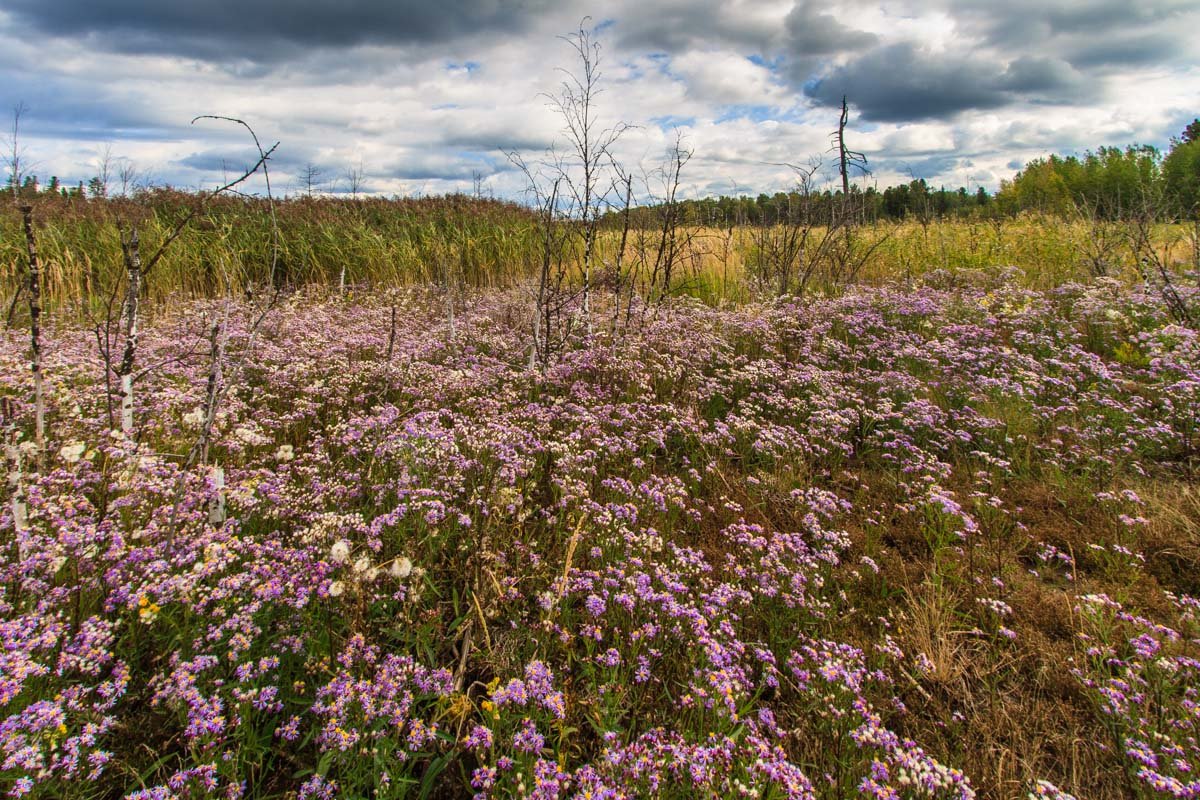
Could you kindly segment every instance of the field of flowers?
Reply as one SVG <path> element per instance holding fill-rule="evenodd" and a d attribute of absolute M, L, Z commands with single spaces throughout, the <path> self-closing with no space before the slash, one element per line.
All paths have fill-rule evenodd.
<path fill-rule="evenodd" d="M 917 288 L 865 289 L 837 298 L 715 309 L 685 300 L 648 311 L 637 333 L 576 338 L 546 370 L 528 369 L 529 301 L 520 291 L 488 291 L 467 298 L 449 327 L 441 300 L 413 292 L 401 298 L 289 296 L 250 334 L 262 307 L 202 300 L 157 313 L 142 329 L 134 437 L 113 431 L 94 331 L 60 318 L 44 328 L 49 446 L 35 447 L 26 332 L 10 329 L 0 343 L 0 387 L 12 457 L 0 527 L 0 782 L 8 797 L 251 798 L 487 797 L 846 798 L 1200 797 L 1200 337 L 1170 322 L 1157 302 L 1110 280 L 1032 292 L 1002 275 L 966 283 L 935 272 Z M 209 325 L 228 316 L 228 360 L 207 463 L 185 464 L 205 420 Z"/>

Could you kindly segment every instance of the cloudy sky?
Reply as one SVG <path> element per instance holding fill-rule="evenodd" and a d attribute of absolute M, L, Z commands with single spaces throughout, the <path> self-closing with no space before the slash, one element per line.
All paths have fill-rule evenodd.
<path fill-rule="evenodd" d="M 653 169 L 678 131 L 695 154 L 684 175 L 688 195 L 776 190 L 792 180 L 783 162 L 802 163 L 826 153 L 843 93 L 851 99 L 850 145 L 867 154 L 879 187 L 918 176 L 940 185 L 994 188 L 1020 164 L 1038 155 L 1135 142 L 1163 145 L 1200 111 L 1200 0 L 955 0 L 816 3 L 806 0 L 213 0 L 3 0 L 0 4 L 0 110 L 24 103 L 20 142 L 37 175 L 86 180 L 107 151 L 111 165 L 130 164 L 151 181 L 189 187 L 208 184 L 250 162 L 245 134 L 212 122 L 188 123 L 197 114 L 245 117 L 265 140 L 281 142 L 273 167 L 277 184 L 296 192 L 306 165 L 320 169 L 319 182 L 331 191 L 346 190 L 346 170 L 360 164 L 368 191 L 408 194 L 469 190 L 476 175 L 496 196 L 517 196 L 523 183 L 502 152 L 515 149 L 534 156 L 563 141 L 560 121 L 545 102 L 562 77 L 555 68 L 575 69 L 571 48 L 558 37 L 585 23 L 603 47 L 598 112 L 605 122 L 633 124 L 617 147 L 620 160 L 633 170 Z"/>

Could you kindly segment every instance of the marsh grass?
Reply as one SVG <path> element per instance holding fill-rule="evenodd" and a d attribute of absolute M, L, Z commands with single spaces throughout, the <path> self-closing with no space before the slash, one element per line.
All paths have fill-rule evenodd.
<path fill-rule="evenodd" d="M 274 280 L 285 285 L 388 287 L 444 283 L 450 273 L 467 288 L 509 287 L 530 278 L 539 262 L 541 242 L 536 217 L 520 205 L 458 195 L 423 199 L 363 199 L 301 198 L 279 202 L 280 252 Z M 1023 287 L 1043 290 L 1094 277 L 1086 254 L 1095 232 L 1086 223 L 1036 215 L 988 221 L 880 222 L 859 227 L 846 257 L 863 257 L 856 283 L 878 286 L 891 282 L 914 283 L 934 273 L 954 282 L 1006 267 Z M 144 246 L 152 251 L 184 213 L 192 197 L 183 193 L 160 189 L 135 199 L 90 200 L 50 198 L 36 208 L 39 241 L 45 263 L 43 297 L 49 308 L 86 310 L 104 302 L 123 276 L 118 225 L 138 226 Z M 267 285 L 271 279 L 271 227 L 266 201 L 224 197 L 183 232 L 146 283 L 146 299 L 151 306 L 172 299 L 210 297 L 232 289 L 235 295 Z M 680 269 L 663 296 L 692 296 L 710 305 L 739 304 L 771 292 L 769 282 L 760 280 L 755 228 L 691 228 Z M 9 303 L 24 274 L 18 215 L 10 208 L 0 209 L 0 299 Z M 1160 225 L 1155 236 L 1167 264 L 1186 265 L 1192 253 L 1183 227 Z M 846 288 L 834 265 L 818 265 L 807 291 L 820 296 L 838 294 Z M 614 263 L 621 231 L 601 230 L 596 246 L 597 281 L 603 284 L 605 267 Z M 1118 247 L 1108 274 L 1130 280 L 1138 278 L 1133 253 Z M 631 234 L 625 261 L 632 262 L 634 238 Z M 635 285 L 646 283 L 647 275 L 633 274 Z M 567 252 L 566 261 L 577 261 L 579 253 Z"/>
<path fill-rule="evenodd" d="M 506 286 L 528 273 L 538 244 L 531 216 L 517 205 L 459 196 L 413 200 L 340 200 L 305 198 L 278 203 L 280 252 L 275 281 L 289 285 L 338 286 L 342 278 L 355 285 L 396 286 L 438 282 L 438 265 L 451 262 L 466 285 L 476 287 Z M 44 291 L 48 303 L 58 308 L 83 308 L 108 295 L 123 274 L 118 225 L 138 226 L 145 250 L 152 252 L 184 214 L 192 197 L 164 189 L 134 200 L 91 201 L 58 199 L 42 202 L 36 209 L 39 242 L 47 264 Z M 239 293 L 271 283 L 271 222 L 266 201 L 221 198 L 181 234 L 146 282 L 147 301 L 215 296 L 229 290 Z M 7 208 L 0 210 L 0 292 L 10 299 L 23 273 L 18 217 Z"/>

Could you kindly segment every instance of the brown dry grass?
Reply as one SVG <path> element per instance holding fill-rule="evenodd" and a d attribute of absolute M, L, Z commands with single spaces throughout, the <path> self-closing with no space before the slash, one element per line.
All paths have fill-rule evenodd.
<path fill-rule="evenodd" d="M 1093 488 L 1084 480 L 1032 476 L 1010 482 L 1004 494 L 1027 528 L 998 537 L 979 536 L 935 567 L 917 520 L 897 515 L 882 530 L 854 525 L 850 530 L 853 546 L 843 576 L 858 614 L 844 616 L 838 634 L 865 647 L 879 640 L 878 616 L 890 620 L 892 636 L 906 654 L 906 665 L 920 652 L 929 660 L 929 669 L 919 674 L 907 666 L 893 669 L 894 688 L 909 710 L 888 721 L 944 761 L 962 767 L 983 799 L 1007 800 L 1025 797 L 1032 780 L 1045 777 L 1081 799 L 1108 800 L 1129 797 L 1131 789 L 1123 764 L 1109 749 L 1109 734 L 1099 722 L 1091 700 L 1071 672 L 1073 660 L 1081 657 L 1077 595 L 1104 592 L 1153 617 L 1169 611 L 1166 591 L 1195 593 L 1200 567 L 1200 489 L 1181 477 L 1164 476 L 1132 486 L 1145 501 L 1144 515 L 1151 521 L 1138 542 L 1146 554 L 1145 568 L 1123 574 L 1107 574 L 1088 558 L 1088 544 L 1117 534 L 1118 523 L 1095 501 Z M 1004 623 L 1017 635 L 1011 642 L 986 630 L 974 602 L 980 596 L 1002 596 L 1014 612 Z M 1037 542 L 1049 542 L 1076 556 L 1078 567 L 1059 576 L 1033 575 Z M 895 498 L 872 489 L 853 498 L 856 505 L 881 507 Z M 877 576 L 857 568 L 858 555 L 870 555 L 882 568 Z M 978 581 L 1002 573 L 1005 587 L 1000 591 Z"/>

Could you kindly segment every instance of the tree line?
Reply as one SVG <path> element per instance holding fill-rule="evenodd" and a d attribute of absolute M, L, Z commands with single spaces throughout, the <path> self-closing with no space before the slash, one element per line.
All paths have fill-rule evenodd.
<path fill-rule="evenodd" d="M 1200 119 L 1196 119 L 1179 136 L 1173 138 L 1166 154 L 1151 146 L 1102 147 L 1081 156 L 1052 156 L 1031 161 L 1009 181 L 1003 182 L 996 199 L 1000 208 L 1006 212 L 1034 211 L 1064 215 L 1082 211 L 1099 218 L 1113 220 L 1143 214 L 1150 203 L 1160 216 L 1191 218 L 1200 210 Z"/>
<path fill-rule="evenodd" d="M 963 188 L 932 187 L 922 178 L 881 190 L 869 185 L 865 189 L 851 184 L 848 197 L 840 190 L 799 188 L 792 191 L 768 194 L 711 197 L 676 201 L 683 224 L 725 227 L 741 225 L 775 224 L 790 219 L 801 206 L 810 214 L 826 218 L 835 210 L 852 206 L 864 220 L 890 219 L 897 220 L 907 219 L 928 222 L 945 218 L 974 218 L 992 213 L 995 199 L 981 186 L 973 192 Z M 653 206 L 643 206 L 630 210 L 631 222 L 635 227 L 653 223 L 658 217 Z M 615 225 L 618 214 L 610 214 L 607 222 Z"/>
<path fill-rule="evenodd" d="M 943 219 L 975 219 L 1011 216 L 1028 212 L 1070 217 L 1082 213 L 1109 221 L 1144 215 L 1149 206 L 1157 218 L 1194 218 L 1200 211 L 1200 118 L 1173 139 L 1166 154 L 1152 146 L 1101 147 L 1081 155 L 1052 155 L 1029 162 L 993 194 L 983 188 L 932 186 L 922 178 L 886 188 L 850 186 L 848 196 L 839 188 L 815 189 L 807 185 L 785 192 L 679 200 L 677 212 L 685 224 L 719 226 L 776 224 L 787 221 L 800 206 L 822 218 L 849 204 L 865 220 L 917 221 L 924 224 Z M 630 211 L 633 226 L 653 225 L 658 216 L 654 206 L 643 206 Z M 606 223 L 617 225 L 619 214 L 610 212 Z"/>

